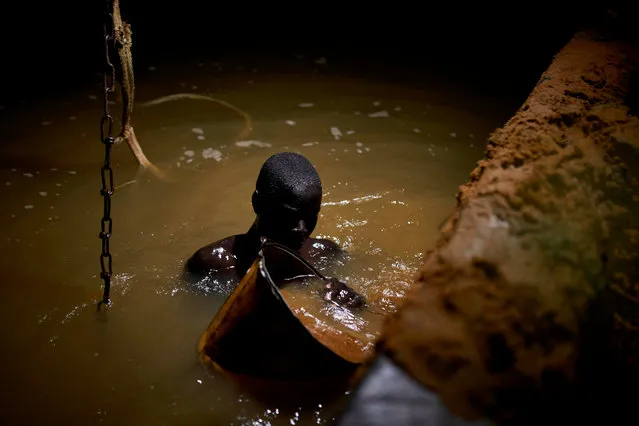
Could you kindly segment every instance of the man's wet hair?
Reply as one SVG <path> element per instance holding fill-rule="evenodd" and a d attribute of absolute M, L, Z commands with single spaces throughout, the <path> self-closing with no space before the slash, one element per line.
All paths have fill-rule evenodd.
<path fill-rule="evenodd" d="M 300 154 L 292 152 L 281 152 L 273 155 L 266 160 L 262 166 L 256 182 L 256 191 L 253 197 L 253 203 L 256 210 L 262 210 L 262 202 L 270 205 L 285 204 L 297 208 L 302 207 L 305 203 L 307 207 L 319 208 L 321 201 L 322 189 L 320 177 L 310 161 Z M 313 206 L 307 206 L 309 200 L 313 200 Z"/>

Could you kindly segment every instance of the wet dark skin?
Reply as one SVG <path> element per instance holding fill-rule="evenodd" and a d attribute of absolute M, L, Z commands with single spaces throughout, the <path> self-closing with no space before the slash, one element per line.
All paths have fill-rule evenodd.
<path fill-rule="evenodd" d="M 256 258 L 263 240 L 267 240 L 282 244 L 295 251 L 316 268 L 320 259 L 332 261 L 346 253 L 331 240 L 309 237 L 316 226 L 320 209 L 322 196 L 321 187 L 314 186 L 302 188 L 292 188 L 278 189 L 277 195 L 265 194 L 259 190 L 260 183 L 258 179 L 258 187 L 253 194 L 252 203 L 256 216 L 252 225 L 246 233 L 231 236 L 202 247 L 188 259 L 185 270 L 196 276 L 213 275 L 218 278 L 231 279 L 238 283 Z M 360 307 L 365 304 L 364 298 L 337 278 L 331 278 L 324 288 L 323 299 L 351 308 Z"/>

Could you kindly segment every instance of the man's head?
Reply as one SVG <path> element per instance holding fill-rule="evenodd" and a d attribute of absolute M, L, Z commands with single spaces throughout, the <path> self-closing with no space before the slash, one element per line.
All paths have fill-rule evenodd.
<path fill-rule="evenodd" d="M 289 152 L 276 153 L 267 159 L 260 170 L 252 200 L 254 210 L 257 215 L 256 226 L 260 235 L 298 250 L 314 230 L 321 204 L 322 190 L 320 178 L 312 164 L 300 154 Z"/>

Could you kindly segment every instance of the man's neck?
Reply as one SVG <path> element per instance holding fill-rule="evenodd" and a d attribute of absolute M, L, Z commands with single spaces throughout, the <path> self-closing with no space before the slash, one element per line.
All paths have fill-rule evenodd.
<path fill-rule="evenodd" d="M 257 255 L 262 244 L 261 237 L 257 230 L 255 221 L 249 229 L 244 235 L 245 240 L 244 243 L 243 252 L 247 255 L 254 259 Z"/>

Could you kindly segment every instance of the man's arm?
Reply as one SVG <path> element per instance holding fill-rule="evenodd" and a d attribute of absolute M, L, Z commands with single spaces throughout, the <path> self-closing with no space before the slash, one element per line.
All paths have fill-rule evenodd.
<path fill-rule="evenodd" d="M 321 239 L 313 238 L 311 242 L 311 246 L 308 252 L 308 256 L 314 265 L 324 273 L 330 275 L 334 274 L 337 266 L 342 266 L 349 258 L 348 252 L 333 241 L 328 239 Z M 352 308 L 358 308 L 366 304 L 365 298 L 347 285 L 346 283 L 336 278 L 329 278 L 323 290 L 322 296 L 325 300 L 334 302 L 342 306 Z"/>
<path fill-rule="evenodd" d="M 329 278 L 327 283 L 324 288 L 323 298 L 328 301 L 332 301 L 342 306 L 350 308 L 359 308 L 365 306 L 366 302 L 364 297 L 351 288 L 345 283 L 336 278 Z"/>

